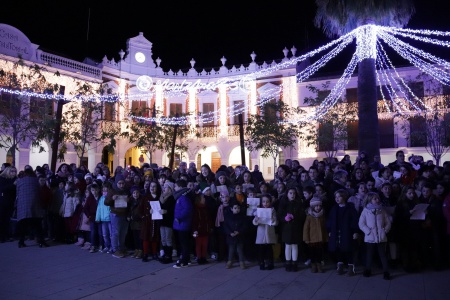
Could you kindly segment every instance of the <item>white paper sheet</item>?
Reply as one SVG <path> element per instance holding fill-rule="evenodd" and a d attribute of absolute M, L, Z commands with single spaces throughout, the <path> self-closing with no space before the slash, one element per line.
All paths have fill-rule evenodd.
<path fill-rule="evenodd" d="M 247 205 L 248 203 L 247 212 L 247 216 L 253 216 L 256 210 L 260 203 L 260 198 L 247 198 Z"/>
<path fill-rule="evenodd" d="M 242 189 L 245 194 L 247 190 L 249 188 L 254 188 L 254 185 L 252 184 L 242 184 Z"/>
<path fill-rule="evenodd" d="M 258 221 L 259 224 L 263 224 L 272 225 L 272 209 L 270 208 L 257 208 L 256 214 L 259 220 Z"/>
<path fill-rule="evenodd" d="M 126 195 L 116 195 L 116 199 L 114 203 L 114 207 L 117 208 L 126 208 L 127 206 L 128 196 Z"/>
<path fill-rule="evenodd" d="M 226 185 L 220 185 L 216 187 L 217 190 L 220 194 L 229 195 L 229 193 L 228 189 Z"/>
<path fill-rule="evenodd" d="M 426 215 L 426 211 L 429 205 L 430 204 L 418 204 L 413 208 L 413 212 L 410 218 L 412 220 L 425 220 Z"/>
<path fill-rule="evenodd" d="M 159 220 L 163 219 L 163 215 L 158 212 L 161 210 L 160 202 L 158 201 L 150 201 L 151 208 L 153 209 L 152 220 Z"/>

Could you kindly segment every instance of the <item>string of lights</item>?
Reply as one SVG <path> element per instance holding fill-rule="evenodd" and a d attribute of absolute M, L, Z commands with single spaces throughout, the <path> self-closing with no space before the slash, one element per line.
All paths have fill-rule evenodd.
<path fill-rule="evenodd" d="M 450 77 L 445 70 L 436 67 L 436 64 L 446 67 L 450 67 L 450 63 L 444 60 L 438 58 L 432 55 L 405 43 L 398 39 L 390 35 L 384 33 L 380 33 L 380 36 L 386 43 L 388 45 L 399 53 L 403 57 L 409 61 L 415 66 L 424 72 L 430 74 L 434 78 L 443 84 L 450 85 Z M 418 56 L 419 55 L 429 60 L 435 64 L 431 64 Z"/>
<path fill-rule="evenodd" d="M 303 82 L 314 74 L 340 53 L 351 43 L 356 39 L 357 48 L 351 60 L 325 100 L 312 112 L 307 115 L 301 115 L 288 122 L 310 121 L 319 119 L 338 101 L 356 68 L 358 62 L 366 58 L 376 58 L 376 75 L 387 112 L 393 112 L 385 100 L 384 90 L 380 86 L 385 86 L 394 110 L 401 114 L 412 112 L 407 104 L 416 111 L 424 111 L 420 107 L 430 110 L 421 99 L 417 97 L 396 70 L 381 42 L 383 42 L 424 73 L 428 74 L 442 84 L 450 85 L 449 62 L 432 54 L 419 49 L 400 39 L 402 38 L 450 48 L 450 42 L 442 39 L 450 37 L 450 32 L 431 30 L 420 30 L 371 25 L 364 25 L 316 49 L 297 57 L 294 56 L 279 63 L 264 64 L 255 72 L 231 78 L 226 78 L 220 83 L 234 85 L 265 77 L 276 71 L 293 67 L 298 63 L 314 57 L 319 54 L 328 51 L 315 62 L 299 72 L 295 75 L 297 82 Z M 98 95 L 80 95 L 68 96 L 0 88 L 0 93 L 8 93 L 21 96 L 53 100 L 78 101 L 104 101 L 111 102 L 149 99 L 155 97 L 155 92 L 124 94 Z M 167 117 L 160 117 L 152 118 L 136 116 L 130 116 L 134 119 L 170 125 L 185 125 L 194 120 L 198 123 L 208 123 L 220 120 L 223 108 L 205 113 L 201 113 L 195 116 Z M 282 88 L 278 87 L 267 91 L 260 95 L 256 105 L 260 106 L 282 93 Z M 248 105 L 237 104 L 228 106 L 225 110 L 226 117 L 231 118 L 247 110 Z M 166 90 L 162 87 L 164 97 L 187 95 L 187 90 Z"/>
<path fill-rule="evenodd" d="M 414 103 L 410 101 L 408 94 L 413 96 L 414 99 L 423 105 L 426 109 L 430 109 L 423 101 L 414 94 L 408 85 L 400 75 L 397 71 L 392 62 L 387 55 L 383 47 L 381 45 L 382 53 L 381 51 L 382 56 L 385 60 L 387 63 L 388 67 L 391 72 L 395 73 L 396 77 L 398 80 L 392 80 L 397 84 L 398 81 L 402 84 L 402 85 L 407 91 L 408 92 L 404 92 L 404 91 L 399 84 L 399 88 L 401 92 L 402 92 L 405 97 L 405 98 L 416 110 L 421 111 L 421 109 L 414 104 Z M 395 99 L 399 98 L 396 94 L 394 99 Z"/>
<path fill-rule="evenodd" d="M 379 42 L 378 44 L 378 50 L 377 61 L 379 69 L 380 70 L 376 69 L 377 75 L 381 70 L 382 74 L 383 82 L 380 86 L 381 94 L 384 100 L 386 99 L 383 93 L 382 85 L 385 86 L 389 95 L 389 98 L 396 109 L 395 110 L 401 114 L 403 114 L 403 110 L 407 109 L 405 105 L 401 101 L 398 105 L 397 100 L 399 98 L 396 91 L 394 87 L 397 84 L 395 79 L 392 74 L 392 70 L 389 67 L 388 59 L 383 47 Z M 387 107 L 389 107 L 385 101 Z M 399 106 L 403 106 L 403 109 Z M 389 111 L 390 113 L 390 108 Z"/>

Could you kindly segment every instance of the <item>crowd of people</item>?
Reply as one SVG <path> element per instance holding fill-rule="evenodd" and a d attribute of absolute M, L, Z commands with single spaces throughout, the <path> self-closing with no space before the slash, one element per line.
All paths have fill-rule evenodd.
<path fill-rule="evenodd" d="M 174 268 L 188 267 L 191 263 L 205 264 L 211 261 L 224 261 L 227 269 L 232 268 L 235 261 L 243 270 L 255 261 L 261 270 L 273 270 L 275 261 L 282 261 L 287 272 L 296 272 L 301 265 L 308 266 L 313 273 L 323 272 L 327 260 L 335 262 L 338 274 L 356 275 L 358 265 L 362 270 L 363 276 L 371 277 L 374 261 L 382 269 L 383 279 L 390 280 L 391 269 L 401 267 L 408 272 L 419 272 L 428 268 L 439 270 L 450 267 L 450 160 L 438 167 L 431 161 L 424 162 L 421 156 L 412 155 L 406 160 L 404 151 L 398 150 L 395 161 L 383 166 L 378 155 L 370 160 L 363 151 L 353 163 L 347 154 L 342 160 L 334 159 L 315 160 L 311 166 L 302 166 L 298 160 L 288 159 L 278 167 L 273 180 L 266 181 L 256 164 L 251 172 L 246 166 L 222 166 L 214 173 L 206 163 L 198 171 L 195 163 L 181 162 L 176 170 L 145 163 L 139 167 L 117 167 L 112 174 L 106 165 L 99 163 L 92 172 L 83 166 L 62 163 L 54 174 L 46 164 L 34 169 L 29 165 L 19 172 L 14 166 L 4 163 L 0 175 L 0 242 L 18 240 L 18 248 L 26 247 L 26 237 L 35 239 L 40 247 L 49 247 L 49 242 L 74 244 L 92 253 L 107 253 L 117 258 L 132 257 L 146 262 L 153 260 L 166 264 L 173 263 Z"/>

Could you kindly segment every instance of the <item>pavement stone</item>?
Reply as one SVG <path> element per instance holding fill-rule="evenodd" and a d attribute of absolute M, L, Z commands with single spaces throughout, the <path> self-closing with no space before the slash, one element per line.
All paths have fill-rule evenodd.
<path fill-rule="evenodd" d="M 301 264 L 299 272 L 285 272 L 282 263 L 276 263 L 273 271 L 261 271 L 256 264 L 252 264 L 245 271 L 237 267 L 226 270 L 224 262 L 211 261 L 204 265 L 193 264 L 186 268 L 174 269 L 171 264 L 162 264 L 156 261 L 144 263 L 140 260 L 129 257 L 119 259 L 103 253 L 89 253 L 74 245 L 49 243 L 51 247 L 41 248 L 33 241 L 26 241 L 27 247 L 18 249 L 17 242 L 0 243 L 0 300 L 41 299 L 166 299 L 288 299 L 405 299 L 409 300 L 422 299 L 431 300 L 450 299 L 450 290 L 447 285 L 450 277 L 450 270 L 437 271 L 429 270 L 419 273 L 410 274 L 398 269 L 392 271 L 392 281 L 383 280 L 381 270 L 374 269 L 372 277 L 366 278 L 361 275 L 361 270 L 356 276 L 337 275 L 334 264 L 326 264 L 324 273 L 313 274 Z"/>

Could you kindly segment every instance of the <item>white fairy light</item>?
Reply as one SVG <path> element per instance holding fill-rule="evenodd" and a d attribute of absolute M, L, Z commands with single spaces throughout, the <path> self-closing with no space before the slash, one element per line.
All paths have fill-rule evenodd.
<path fill-rule="evenodd" d="M 401 92 L 405 95 L 405 99 L 419 111 L 421 111 L 421 109 L 414 104 L 414 103 L 409 100 L 408 94 L 412 95 L 414 99 L 420 103 L 425 107 L 428 109 L 430 109 L 423 101 L 414 94 L 406 83 L 403 79 L 398 73 L 392 62 L 388 57 L 381 45 L 381 47 L 383 55 L 383 57 L 387 62 L 389 64 L 390 68 L 396 75 L 398 79 L 398 80 L 407 91 L 408 92 L 404 92 L 404 91 L 400 85 L 398 85 L 399 88 Z"/>
<path fill-rule="evenodd" d="M 394 108 L 400 113 L 411 113 L 405 102 L 400 99 L 404 98 L 409 103 L 411 108 L 419 112 L 423 111 L 422 107 L 429 110 L 422 100 L 414 94 L 398 73 L 381 44 L 382 41 L 420 70 L 428 74 L 442 84 L 450 85 L 450 63 L 443 59 L 415 47 L 400 39 L 404 38 L 435 45 L 450 47 L 450 42 L 442 39 L 450 37 L 450 32 L 431 30 L 419 30 L 369 25 L 363 25 L 337 39 L 303 55 L 276 63 L 261 65 L 256 72 L 231 78 L 223 78 L 216 82 L 227 86 L 247 86 L 249 80 L 254 83 L 254 79 L 266 77 L 279 70 L 290 68 L 325 51 L 330 51 L 296 75 L 297 83 L 307 79 L 334 58 L 349 44 L 356 38 L 356 51 L 346 68 L 326 99 L 311 113 L 296 120 L 288 120 L 292 122 L 316 120 L 325 114 L 327 110 L 337 102 L 355 69 L 358 62 L 367 58 L 375 58 L 377 65 L 376 76 L 381 89 L 382 83 L 386 86 Z M 157 95 L 153 92 L 149 92 L 134 94 L 126 94 L 121 91 L 117 94 L 109 95 L 78 95 L 66 96 L 15 90 L 0 88 L 0 93 L 6 93 L 52 100 L 81 101 L 106 101 L 110 102 L 139 100 L 157 98 L 158 106 L 162 105 L 162 99 L 174 96 L 188 96 L 188 92 L 182 89 L 186 86 L 181 83 L 179 88 L 171 88 L 176 83 L 168 84 L 157 91 Z M 246 105 L 240 107 L 230 106 L 223 110 L 224 99 L 221 99 L 221 110 L 188 117 L 167 117 L 147 118 L 132 116 L 134 119 L 172 125 L 184 125 L 188 123 L 210 122 L 219 120 L 223 123 L 227 119 L 250 108 Z M 256 112 L 255 108 L 280 95 L 280 88 L 268 91 L 257 100 L 256 95 L 251 94 L 251 110 Z M 202 85 L 200 90 L 211 89 L 215 84 Z M 396 88 L 400 91 L 405 97 L 397 96 Z M 391 108 L 384 102 L 389 113 Z M 381 94 L 385 99 L 382 89 Z"/>
<path fill-rule="evenodd" d="M 375 59 L 377 53 L 376 48 L 376 44 L 378 27 L 373 25 L 365 25 L 357 28 L 356 32 L 356 41 L 357 45 L 356 52 L 359 62 L 365 59 L 371 58 Z"/>
<path fill-rule="evenodd" d="M 332 59 L 338 55 L 347 45 L 353 41 L 354 37 L 355 36 L 350 35 L 348 38 L 344 40 L 337 46 L 327 54 L 317 61 L 311 65 L 307 67 L 296 75 L 297 79 L 297 82 L 302 82 L 307 79 Z"/>

